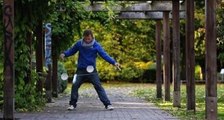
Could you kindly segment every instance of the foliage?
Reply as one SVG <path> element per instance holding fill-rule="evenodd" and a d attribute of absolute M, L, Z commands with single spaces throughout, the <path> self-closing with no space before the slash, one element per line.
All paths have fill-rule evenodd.
<path fill-rule="evenodd" d="M 197 9 L 195 11 L 195 33 L 194 31 L 195 39 L 194 45 L 195 55 L 195 60 L 196 64 L 199 64 L 202 68 L 203 70 L 205 67 L 205 29 L 204 24 L 205 26 L 205 21 L 204 8 L 203 7 L 204 2 L 200 2 L 198 1 L 197 3 L 198 7 L 196 7 Z M 202 9 L 200 9 L 199 5 L 200 6 L 202 6 L 200 7 L 204 9 Z M 204 70 L 202 71 L 204 72 Z M 202 73 L 204 74 L 206 73 Z"/>
<path fill-rule="evenodd" d="M 29 38 L 26 36 L 29 34 L 33 35 L 33 30 L 35 30 L 35 26 L 37 26 L 38 20 L 47 17 L 43 14 L 45 9 L 46 11 L 47 9 L 47 3 L 42 0 L 40 1 L 27 1 L 23 0 L 25 1 L 16 1 L 15 4 L 15 31 L 14 29 L 15 37 L 15 86 L 16 92 L 15 96 L 16 100 L 15 102 L 16 106 L 16 109 L 24 111 L 28 111 L 37 110 L 41 108 L 44 104 L 45 103 L 44 96 L 36 91 L 36 84 L 38 76 L 37 75 L 33 69 L 32 72 L 31 77 L 32 75 L 31 81 L 26 81 L 28 74 L 28 72 L 32 66 L 28 63 L 30 62 L 30 58 L 32 55 L 30 51 L 33 51 L 34 49 L 35 44 L 32 44 L 32 47 L 28 46 L 27 42 Z M 35 39 L 32 38 L 33 43 L 35 43 Z M 29 97 L 26 96 L 29 95 Z"/>
<path fill-rule="evenodd" d="M 194 77 L 195 75 L 195 80 L 202 80 L 202 71 L 200 65 L 196 65 L 195 68 L 195 74 Z"/>
<path fill-rule="evenodd" d="M 19 1 L 15 1 L 15 13 L 14 22 L 15 20 L 14 29 L 14 34 L 15 42 L 14 40 L 15 48 L 15 91 L 16 91 L 15 95 L 15 99 L 16 109 L 24 111 L 28 111 L 37 110 L 41 108 L 41 106 L 43 106 L 45 102 L 44 98 L 42 94 L 36 92 L 36 85 L 37 77 L 38 77 L 34 71 L 35 70 L 30 70 L 31 66 L 31 64 L 29 64 L 29 60 L 31 56 L 32 56 L 30 51 L 33 51 L 35 44 L 33 44 L 30 48 L 27 44 L 28 39 L 27 35 L 29 34 L 32 35 L 34 29 L 35 31 L 35 27 L 40 19 L 44 19 L 47 15 L 48 14 L 44 14 L 48 7 L 47 1 L 43 0 L 36 1 L 34 0 L 23 0 Z M 30 82 L 25 81 L 28 75 L 28 71 L 32 71 L 32 75 L 31 73 L 32 78 Z M 1 76 L 1 88 L 3 84 L 2 78 L 2 74 L 0 74 Z M 3 31 L 2 30 L 0 34 L 2 40 Z M 33 39 L 33 43 L 35 43 L 35 39 Z M 0 61 L 2 61 L 2 57 L 0 57 Z M 2 25 L 2 18 L 0 21 Z M 4 54 L 1 52 L 0 56 Z M 0 65 L 1 70 L 3 67 Z M 2 49 L 2 43 L 0 46 Z M 2 10 L 1 12 L 1 17 L 2 15 Z M 0 63 L 1 65 L 3 62 L 0 62 Z M 1 73 L 2 73 L 2 69 L 0 72 Z"/>
<path fill-rule="evenodd" d="M 195 54 L 196 52 L 195 56 L 197 59 L 201 59 L 204 58 L 205 54 L 205 29 L 204 28 L 200 28 L 196 31 L 195 32 L 195 43 L 194 44 Z"/>
<path fill-rule="evenodd" d="M 77 64 L 77 59 L 78 61 L 77 56 L 72 56 L 68 58 L 67 58 L 63 64 L 67 72 L 69 77 L 69 81 L 72 80 L 76 70 Z"/>
<path fill-rule="evenodd" d="M 46 101 L 42 94 L 38 93 L 37 93 L 36 89 L 35 84 L 38 79 L 38 76 L 36 72 L 34 71 L 32 71 L 32 81 L 31 79 L 30 84 L 25 84 L 25 82 L 24 81 L 20 81 L 20 83 L 18 86 L 17 84 L 15 97 L 16 101 L 15 105 L 17 109 L 17 110 L 25 112 L 26 111 L 37 111 L 41 110 L 43 106 L 44 106 Z"/>
<path fill-rule="evenodd" d="M 186 87 L 187 86 L 183 85 L 181 87 L 181 108 L 174 108 L 172 102 L 174 100 L 168 101 L 164 101 L 161 99 L 157 99 L 155 94 L 156 92 L 156 86 L 150 86 L 150 89 L 144 88 L 146 87 L 140 88 L 134 92 L 134 95 L 146 99 L 146 100 L 151 102 L 162 109 L 167 111 L 172 114 L 172 115 L 177 116 L 182 120 L 203 120 L 205 116 L 205 85 L 197 85 L 195 91 L 196 89 L 196 113 L 195 113 L 192 111 L 186 111 L 186 104 L 187 100 L 186 95 Z M 218 120 L 223 120 L 224 114 L 224 102 L 223 98 L 224 94 L 223 93 L 224 85 L 222 84 L 218 84 L 217 89 L 218 110 Z M 173 91 L 173 86 L 170 88 L 172 88 L 171 91 Z"/>
<path fill-rule="evenodd" d="M 222 8 L 221 8 L 217 10 L 218 15 L 217 18 L 217 49 L 218 53 L 217 51 L 218 60 L 220 61 L 221 67 L 222 69 L 224 66 L 224 51 L 223 53 L 224 49 L 224 14 L 223 16 L 224 9 Z"/>
<path fill-rule="evenodd" d="M 67 81 L 66 80 L 62 80 L 61 78 L 61 74 L 66 73 L 67 73 L 67 72 L 64 66 L 61 62 L 58 62 L 58 89 L 59 93 L 63 93 L 67 86 Z"/>
<path fill-rule="evenodd" d="M 122 79 L 128 81 L 137 82 L 143 78 L 141 77 L 146 69 L 139 67 L 138 63 L 146 63 L 150 61 L 155 61 L 155 55 L 154 26 L 153 28 L 154 22 L 144 21 L 137 21 L 119 20 L 115 20 L 108 21 L 100 16 L 107 16 L 107 14 L 101 13 L 97 13 L 90 17 L 94 20 L 83 20 L 80 24 L 81 31 L 87 29 L 91 29 L 94 31 L 94 35 L 96 39 L 103 47 L 108 53 L 110 55 L 119 62 L 122 66 L 122 71 L 117 71 L 111 66 L 107 66 L 110 65 L 103 60 L 104 59 L 99 58 L 97 63 L 97 67 L 102 80 L 113 80 Z M 77 34 L 75 34 L 75 43 L 81 37 Z"/>
<path fill-rule="evenodd" d="M 76 2 L 72 0 L 67 0 L 66 2 L 62 3 L 52 2 L 50 7 L 52 7 L 53 8 L 49 17 L 50 18 L 46 20 L 46 22 L 50 22 L 52 25 L 53 30 L 52 32 L 52 36 L 56 42 L 57 49 L 56 54 L 58 55 L 65 49 L 71 46 L 72 43 L 73 45 L 73 41 L 74 33 L 78 33 L 79 36 L 81 36 L 80 29 L 80 21 L 87 18 L 88 16 L 88 12 L 85 11 L 82 4 L 78 2 Z M 63 11 L 59 11 L 59 7 L 53 7 L 56 6 L 58 5 L 66 9 Z"/>

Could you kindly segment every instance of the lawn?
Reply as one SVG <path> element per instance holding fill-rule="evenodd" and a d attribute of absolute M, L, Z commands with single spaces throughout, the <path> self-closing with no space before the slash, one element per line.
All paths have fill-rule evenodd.
<path fill-rule="evenodd" d="M 142 88 L 134 91 L 134 95 L 145 99 L 153 103 L 160 108 L 167 111 L 172 114 L 172 115 L 177 116 L 182 120 L 204 120 L 205 116 L 205 85 L 196 85 L 196 113 L 193 112 L 195 111 L 186 111 L 186 100 L 187 102 L 186 93 L 186 85 L 182 85 L 181 88 L 181 108 L 177 108 L 173 107 L 172 101 L 170 102 L 169 102 L 155 98 L 156 94 L 156 85 L 150 85 L 152 86 L 148 89 Z M 218 96 L 217 95 L 218 101 L 218 120 L 224 120 L 224 84 L 218 84 L 217 88 L 217 92 Z M 173 90 L 173 86 L 171 86 L 171 91 L 174 91 Z M 171 99 L 172 97 L 172 92 L 171 93 Z"/>

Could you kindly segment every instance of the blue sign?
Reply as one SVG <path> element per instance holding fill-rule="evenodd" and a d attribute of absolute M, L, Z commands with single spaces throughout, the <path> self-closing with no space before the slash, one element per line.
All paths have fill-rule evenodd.
<path fill-rule="evenodd" d="M 52 38 L 52 32 L 51 23 L 46 23 L 45 26 L 45 65 L 48 66 L 50 64 L 52 64 L 51 55 L 52 47 L 51 49 L 52 40 L 51 36 Z"/>

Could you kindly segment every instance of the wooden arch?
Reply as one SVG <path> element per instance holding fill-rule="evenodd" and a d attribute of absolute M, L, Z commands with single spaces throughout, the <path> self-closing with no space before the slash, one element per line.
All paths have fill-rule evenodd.
<path fill-rule="evenodd" d="M 140 3 L 129 6 L 131 7 L 127 7 L 117 6 L 114 10 L 120 11 L 119 17 L 122 19 L 132 18 L 133 19 L 157 19 L 157 32 L 156 36 L 157 42 L 157 72 L 157 97 L 161 97 L 161 68 L 159 65 L 161 61 L 160 36 L 161 23 L 158 19 L 163 19 L 164 43 L 165 52 L 169 54 L 164 54 L 164 59 L 165 66 L 164 70 L 165 86 L 166 91 L 165 94 L 165 99 L 168 100 L 170 99 L 169 83 L 170 77 L 170 57 L 169 55 L 170 49 L 168 45 L 170 44 L 169 35 L 169 27 L 168 23 L 170 11 L 172 11 L 173 35 L 173 45 L 174 49 L 173 64 L 174 92 L 174 106 L 180 106 L 180 74 L 179 65 L 180 43 L 179 19 L 181 18 L 180 11 L 186 9 L 186 62 L 187 98 L 187 109 L 190 110 L 192 109 L 195 110 L 195 92 L 194 69 L 194 0 L 178 1 L 180 0 L 132 0 Z M 215 14 L 216 4 L 216 0 L 205 0 L 206 2 L 206 59 L 206 118 L 209 120 L 217 120 L 217 90 L 216 67 L 216 19 Z M 4 32 L 4 72 L 4 111 L 3 115 L 4 119 L 14 119 L 14 83 L 15 79 L 14 75 L 15 71 L 14 66 L 14 11 L 14 0 L 4 0 L 3 10 Z M 103 11 L 102 5 L 101 5 L 96 2 L 103 2 L 100 0 L 91 0 L 91 6 L 85 8 L 92 11 L 97 10 Z M 182 1 L 185 5 L 181 7 Z M 127 0 L 117 0 L 120 1 L 129 1 Z"/>

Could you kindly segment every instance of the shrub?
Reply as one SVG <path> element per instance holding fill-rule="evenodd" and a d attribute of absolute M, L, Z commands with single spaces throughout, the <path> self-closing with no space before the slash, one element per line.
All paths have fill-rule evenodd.
<path fill-rule="evenodd" d="M 195 80 L 202 80 L 202 71 L 200 65 L 196 65 L 195 68 L 195 76 L 194 74 Z"/>
<path fill-rule="evenodd" d="M 43 95 L 43 94 L 37 92 L 36 89 L 36 81 L 39 79 L 37 74 L 34 69 L 33 71 L 32 69 L 32 78 L 29 84 L 25 84 L 24 80 L 23 79 L 19 79 L 18 82 L 19 84 L 16 85 L 16 89 L 15 98 L 16 99 L 15 104 L 17 110 L 22 111 L 37 111 L 41 109 L 45 105 L 46 101 Z"/>
<path fill-rule="evenodd" d="M 61 62 L 58 62 L 58 92 L 60 93 L 64 92 L 64 91 L 67 87 L 67 82 L 68 84 L 67 80 L 62 80 L 61 77 L 62 72 L 63 73 L 67 73 L 67 72 L 64 66 Z"/>

